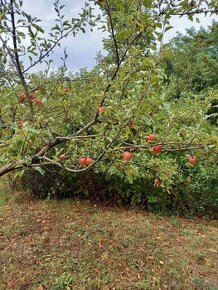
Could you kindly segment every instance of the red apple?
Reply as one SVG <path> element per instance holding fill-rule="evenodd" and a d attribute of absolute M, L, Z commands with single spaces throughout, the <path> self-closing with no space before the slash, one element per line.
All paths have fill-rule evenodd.
<path fill-rule="evenodd" d="M 91 157 L 87 157 L 86 160 L 86 165 L 88 165 L 88 166 L 92 164 L 93 163 L 93 159 Z"/>
<path fill-rule="evenodd" d="M 154 134 L 150 134 L 147 136 L 146 137 L 147 142 L 153 142 L 156 138 L 156 136 Z"/>
<path fill-rule="evenodd" d="M 158 144 L 156 146 L 155 144 L 152 148 L 152 152 L 155 154 L 159 154 L 162 150 L 162 145 Z"/>
<path fill-rule="evenodd" d="M 106 109 L 104 106 L 100 106 L 98 109 L 99 114 L 100 113 L 104 113 Z"/>
<path fill-rule="evenodd" d="M 133 155 L 131 152 L 127 151 L 126 151 L 124 152 L 123 153 L 123 159 L 127 161 L 130 161 L 132 159 Z"/>
<path fill-rule="evenodd" d="M 19 95 L 19 100 L 20 102 L 24 102 L 26 99 L 26 94 L 24 92 L 20 92 Z"/>
<path fill-rule="evenodd" d="M 84 166 L 85 164 L 86 166 L 86 158 L 85 157 L 81 157 L 79 161 L 79 164 Z"/>
<path fill-rule="evenodd" d="M 69 92 L 69 89 L 67 88 L 63 88 L 63 92 L 66 94 L 70 93 Z"/>
<path fill-rule="evenodd" d="M 42 104 L 41 100 L 39 99 L 34 99 L 33 102 L 38 106 Z"/>
<path fill-rule="evenodd" d="M 58 159 L 61 161 L 64 161 L 66 158 L 66 156 L 64 152 L 63 154 L 59 155 Z"/>
<path fill-rule="evenodd" d="M 35 100 L 36 98 L 35 94 L 31 94 L 30 96 L 31 100 Z"/>
<path fill-rule="evenodd" d="M 160 184 L 161 182 L 157 177 L 154 181 L 154 187 L 158 187 Z"/>
<path fill-rule="evenodd" d="M 197 160 L 197 157 L 192 155 L 191 154 L 188 158 L 188 163 L 192 164 L 192 165 L 196 164 Z"/>

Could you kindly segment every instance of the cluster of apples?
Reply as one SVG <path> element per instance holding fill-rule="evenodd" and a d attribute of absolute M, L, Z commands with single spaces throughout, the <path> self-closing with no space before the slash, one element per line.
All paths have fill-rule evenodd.
<path fill-rule="evenodd" d="M 88 166 L 92 164 L 93 163 L 93 159 L 90 157 L 81 157 L 79 160 L 79 164 L 82 166 Z M 58 157 L 59 160 L 61 161 L 65 161 L 66 159 L 66 155 L 64 152 L 62 155 L 61 153 Z"/>
<path fill-rule="evenodd" d="M 156 144 L 152 146 L 151 150 L 154 154 L 158 154 L 161 153 L 162 149 L 162 145 L 160 144 Z M 133 155 L 131 152 L 127 151 L 126 151 L 124 152 L 123 153 L 123 159 L 127 161 L 130 161 L 132 159 Z M 197 157 L 193 155 L 190 155 L 187 160 L 189 164 L 193 165 L 196 164 L 197 160 Z M 156 137 L 154 134 L 150 134 L 145 137 L 145 138 L 147 142 L 151 142 L 155 141 Z"/>
<path fill-rule="evenodd" d="M 153 145 L 151 149 L 154 154 L 159 154 L 162 150 L 162 145 L 160 144 L 155 144 L 157 145 Z M 130 161 L 132 159 L 133 155 L 131 152 L 127 151 L 126 150 L 123 154 L 123 159 L 127 161 Z M 156 137 L 154 134 L 151 134 L 145 137 L 145 138 L 147 142 L 151 142 L 155 141 Z"/>
<path fill-rule="evenodd" d="M 82 166 L 88 166 L 92 164 L 93 163 L 93 159 L 90 157 L 81 157 L 79 160 L 79 164 Z M 160 154 L 162 150 L 162 145 L 160 144 L 156 144 L 152 146 L 151 151 L 155 154 Z M 133 155 L 132 153 L 128 151 L 124 151 L 122 155 L 122 156 L 125 161 L 129 161 L 132 159 Z M 145 138 L 148 143 L 153 142 L 156 140 L 156 136 L 154 134 L 150 134 L 145 137 Z M 192 165 L 196 164 L 197 160 L 196 156 L 190 155 L 187 161 Z M 98 113 L 102 114 L 103 113 L 107 110 L 106 109 L 104 106 L 99 106 L 98 109 Z M 160 185 L 160 181 L 159 179 L 155 179 L 154 184 L 155 187 L 158 187 Z M 65 154 L 61 154 L 59 157 L 59 160 L 64 161 L 66 158 Z M 33 100 L 34 100 L 36 104 L 41 104 L 41 102 L 38 98 L 37 100 L 34 96 Z M 37 102 L 40 101 L 40 103 Z M 35 95 L 30 95 L 33 96 Z"/>
<path fill-rule="evenodd" d="M 93 163 L 93 159 L 90 157 L 81 157 L 79 160 L 79 164 L 82 166 L 89 166 Z"/>
<path fill-rule="evenodd" d="M 93 164 L 93 159 L 90 157 L 81 157 L 79 160 L 79 165 L 84 166 L 89 166 Z M 160 154 L 162 150 L 162 145 L 160 144 L 156 144 L 152 146 L 151 151 L 155 154 Z M 124 151 L 122 155 L 123 159 L 126 161 L 130 161 L 133 157 L 133 153 L 128 151 Z M 196 164 L 197 160 L 196 156 L 192 155 L 190 155 L 187 160 L 189 164 L 193 165 Z M 150 134 L 145 137 L 145 138 L 148 143 L 153 142 L 156 140 L 156 136 L 154 134 Z M 155 177 L 154 183 L 154 187 L 159 187 L 161 183 L 160 179 L 156 178 Z M 106 109 L 104 106 L 99 106 L 98 109 L 98 113 L 102 114 L 103 113 L 107 110 Z M 63 161 L 66 159 L 66 155 L 64 154 L 59 155 L 59 161 Z M 33 100 L 37 100 L 39 99 L 33 98 Z"/>
<path fill-rule="evenodd" d="M 35 94 L 31 94 L 30 97 L 32 101 L 33 102 L 38 106 L 42 104 L 41 100 L 35 97 L 37 96 Z M 27 97 L 25 93 L 24 92 L 20 92 L 19 95 L 19 99 L 21 103 L 22 103 L 27 100 Z"/>
<path fill-rule="evenodd" d="M 123 159 L 126 161 L 130 161 L 132 159 L 133 155 L 131 152 L 127 151 L 126 151 L 124 152 L 123 153 Z M 190 155 L 187 160 L 189 164 L 194 165 L 197 163 L 197 157 L 193 155 Z M 152 147 L 152 151 L 156 154 L 161 152 L 161 147 L 162 149 L 161 145 L 156 145 Z"/>
<path fill-rule="evenodd" d="M 36 104 L 34 105 L 40 106 L 42 103 L 40 99 L 34 98 L 36 99 L 32 99 L 32 101 Z"/>
<path fill-rule="evenodd" d="M 157 144 L 153 146 L 152 149 L 151 149 L 154 154 L 158 154 L 161 153 L 162 149 L 162 145 L 161 144 Z M 156 137 L 154 134 L 150 134 L 145 137 L 146 141 L 150 143 L 151 142 L 155 141 Z"/>
<path fill-rule="evenodd" d="M 131 152 L 127 151 L 126 151 L 124 152 L 123 153 L 123 159 L 127 161 L 130 161 L 132 159 L 133 155 Z M 154 187 L 159 187 L 161 183 L 161 182 L 157 177 L 154 181 Z"/>
<path fill-rule="evenodd" d="M 162 145 L 160 144 L 156 144 L 158 145 L 154 145 L 152 148 L 152 152 L 156 154 L 159 154 L 162 150 Z M 188 158 L 187 162 L 193 165 L 196 164 L 197 160 L 197 157 L 193 155 L 190 155 Z M 147 142 L 153 142 L 156 138 L 157 137 L 153 134 L 151 134 L 147 136 L 146 137 Z"/>

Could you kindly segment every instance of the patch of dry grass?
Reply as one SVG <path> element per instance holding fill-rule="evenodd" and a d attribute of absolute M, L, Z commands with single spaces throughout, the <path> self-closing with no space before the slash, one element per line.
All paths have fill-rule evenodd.
<path fill-rule="evenodd" d="M 216 221 L 192 220 L 164 217 L 144 212 L 94 205 L 87 202 L 65 201 L 35 201 L 22 194 L 12 198 L 0 208 L 0 289 L 36 289 L 40 290 L 47 289 L 161 289 L 204 289 L 213 290 L 218 289 L 218 230 Z"/>

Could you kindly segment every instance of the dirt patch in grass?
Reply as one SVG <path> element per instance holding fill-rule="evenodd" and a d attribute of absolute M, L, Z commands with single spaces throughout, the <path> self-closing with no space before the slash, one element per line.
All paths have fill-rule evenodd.
<path fill-rule="evenodd" d="M 197 220 L 189 220 L 173 217 L 164 217 L 147 213 L 142 211 L 128 210 L 119 208 L 94 205 L 87 202 L 67 201 L 42 201 L 32 200 L 21 194 L 18 198 L 12 198 L 0 208 L 0 289 L 36 289 L 40 290 L 47 289 L 160 289 L 218 289 L 218 230 L 216 221 Z"/>

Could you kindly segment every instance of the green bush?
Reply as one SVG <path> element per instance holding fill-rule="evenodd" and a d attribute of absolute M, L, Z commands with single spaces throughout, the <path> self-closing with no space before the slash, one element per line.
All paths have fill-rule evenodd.
<path fill-rule="evenodd" d="M 206 216 L 216 218 L 218 217 L 218 187 L 217 182 L 218 170 L 215 162 L 211 162 L 208 166 L 202 162 L 194 166 L 185 165 L 179 156 L 179 171 L 175 176 L 171 177 L 173 184 L 170 191 L 164 186 L 154 187 L 153 178 L 149 173 L 133 180 L 129 180 L 128 176 L 125 174 L 125 166 L 131 166 L 126 164 L 118 173 L 101 172 L 89 171 L 84 173 L 76 174 L 60 170 L 54 166 L 45 169 L 44 176 L 36 171 L 27 171 L 22 178 L 22 183 L 25 188 L 31 191 L 34 197 L 43 198 L 85 198 L 96 202 L 97 201 L 113 203 L 135 207 L 140 207 L 150 211 L 162 213 L 185 215 L 186 216 Z"/>

